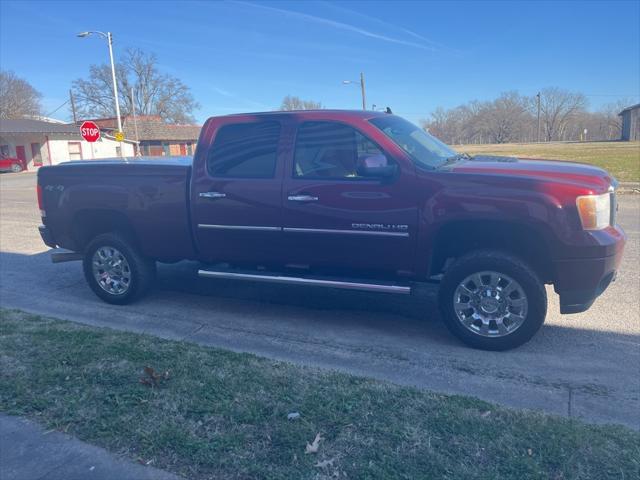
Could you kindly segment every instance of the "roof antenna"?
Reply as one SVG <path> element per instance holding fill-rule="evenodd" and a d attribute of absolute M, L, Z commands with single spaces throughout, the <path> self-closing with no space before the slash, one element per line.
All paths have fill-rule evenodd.
<path fill-rule="evenodd" d="M 388 114 L 393 114 L 392 109 L 391 111 L 390 107 L 386 107 L 385 113 Z"/>

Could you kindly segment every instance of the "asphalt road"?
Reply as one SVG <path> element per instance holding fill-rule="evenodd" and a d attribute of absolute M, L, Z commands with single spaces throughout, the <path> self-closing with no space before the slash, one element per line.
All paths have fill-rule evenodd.
<path fill-rule="evenodd" d="M 440 323 L 431 289 L 421 296 L 403 296 L 201 279 L 194 275 L 198 265 L 192 262 L 160 266 L 157 290 L 138 303 L 120 308 L 100 302 L 85 284 L 79 262 L 52 264 L 36 230 L 40 218 L 35 201 L 35 175 L 27 173 L 0 175 L 0 305 L 95 325 L 146 333 L 257 354 L 323 368 L 331 368 L 441 392 L 470 395 L 514 407 L 536 409 L 595 422 L 622 423 L 640 430 L 640 195 L 621 196 L 619 219 L 629 238 L 619 278 L 587 313 L 560 317 L 557 298 L 550 288 L 550 305 L 546 323 L 533 341 L 515 350 L 501 353 L 472 350 L 458 343 Z"/>

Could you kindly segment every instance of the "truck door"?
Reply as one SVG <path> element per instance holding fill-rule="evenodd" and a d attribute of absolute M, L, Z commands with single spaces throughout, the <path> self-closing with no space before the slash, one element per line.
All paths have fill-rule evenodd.
<path fill-rule="evenodd" d="M 283 231 L 287 255 L 290 262 L 337 268 L 354 269 L 371 273 L 377 271 L 392 272 L 413 270 L 415 242 L 417 227 L 417 203 L 413 183 L 416 172 L 401 164 L 365 135 L 350 125 L 333 121 L 308 121 L 298 124 L 292 154 L 284 175 L 283 194 L 284 227 Z"/>
<path fill-rule="evenodd" d="M 258 263 L 267 265 L 279 261 L 282 251 L 282 201 L 281 197 L 283 165 L 280 160 L 282 126 L 280 120 L 262 119 L 253 119 L 209 125 L 207 130 L 213 132 L 213 140 L 209 147 L 197 151 L 192 178 L 191 199 L 194 233 L 201 258 L 206 261 L 222 261 L 234 263 Z"/>

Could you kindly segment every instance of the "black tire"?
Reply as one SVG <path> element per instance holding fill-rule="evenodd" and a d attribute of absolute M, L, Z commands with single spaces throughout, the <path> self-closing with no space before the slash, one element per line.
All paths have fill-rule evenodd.
<path fill-rule="evenodd" d="M 107 303 L 122 305 L 130 303 L 144 295 L 151 287 L 155 279 L 156 271 L 156 265 L 154 261 L 143 256 L 135 246 L 134 242 L 130 241 L 127 237 L 117 233 L 105 233 L 95 237 L 86 247 L 83 260 L 83 267 L 85 278 L 90 287 L 97 296 Z M 93 268 L 93 261 L 95 253 L 102 248 L 109 248 L 116 249 L 125 259 L 128 267 L 127 272 L 129 277 L 126 290 L 121 293 L 111 293 L 100 285 L 94 275 Z"/>
<path fill-rule="evenodd" d="M 14 173 L 18 173 L 22 171 L 23 170 L 22 166 L 16 163 L 13 163 L 11 167 L 11 171 Z"/>
<path fill-rule="evenodd" d="M 547 298 L 544 286 L 535 271 L 519 258 L 509 254 L 497 251 L 482 250 L 469 253 L 456 260 L 446 272 L 440 285 L 439 296 L 439 305 L 445 324 L 452 333 L 466 344 L 472 347 L 484 350 L 501 351 L 511 349 L 519 346 L 530 340 L 544 323 L 547 307 Z M 454 307 L 455 292 L 459 285 L 469 277 L 475 273 L 489 271 L 496 272 L 510 277 L 520 285 L 526 297 L 528 306 L 524 322 L 512 332 L 496 337 L 484 336 L 469 329 L 459 320 Z"/>

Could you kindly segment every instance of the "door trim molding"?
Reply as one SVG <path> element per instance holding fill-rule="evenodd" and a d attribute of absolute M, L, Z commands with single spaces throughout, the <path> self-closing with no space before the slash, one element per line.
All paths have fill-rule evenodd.
<path fill-rule="evenodd" d="M 264 226 L 227 225 L 202 224 L 198 224 L 198 228 L 207 229 L 230 230 L 253 231 L 281 231 L 287 233 L 309 233 L 326 234 L 349 235 L 381 236 L 407 238 L 411 235 L 407 232 L 389 232 L 383 231 L 361 230 L 331 229 L 308 228 L 286 227 Z"/>
<path fill-rule="evenodd" d="M 232 230 L 255 231 L 281 231 L 283 227 L 265 226 L 255 226 L 233 225 L 222 225 L 202 224 L 198 224 L 198 228 L 209 229 Z"/>
<path fill-rule="evenodd" d="M 332 234 L 361 235 L 385 236 L 394 237 L 409 237 L 409 232 L 388 232 L 384 231 L 362 230 L 331 229 L 303 228 L 283 227 L 283 232 L 298 233 L 309 233 Z"/>

